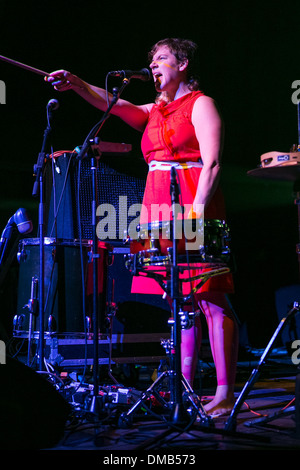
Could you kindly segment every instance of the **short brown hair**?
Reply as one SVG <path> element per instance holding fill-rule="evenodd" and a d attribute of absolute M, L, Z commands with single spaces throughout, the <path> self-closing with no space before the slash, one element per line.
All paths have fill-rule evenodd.
<path fill-rule="evenodd" d="M 148 55 L 149 61 L 152 61 L 154 55 L 159 47 L 167 46 L 177 59 L 180 62 L 186 59 L 188 60 L 187 75 L 190 90 L 195 90 L 199 89 L 199 79 L 195 76 L 194 72 L 195 62 L 195 54 L 198 48 L 197 44 L 192 41 L 187 39 L 175 38 L 167 38 L 159 41 L 153 45 Z"/>

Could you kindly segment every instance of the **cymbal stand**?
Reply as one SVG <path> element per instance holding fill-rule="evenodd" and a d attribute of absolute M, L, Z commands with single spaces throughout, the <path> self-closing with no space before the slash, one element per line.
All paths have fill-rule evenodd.
<path fill-rule="evenodd" d="M 237 415 L 241 408 L 245 400 L 258 378 L 260 374 L 261 369 L 270 353 L 272 349 L 273 345 L 279 334 L 288 321 L 299 311 L 299 306 L 298 302 L 294 302 L 293 306 L 284 318 L 282 318 L 262 355 L 260 359 L 256 368 L 254 368 L 249 378 L 236 401 L 232 411 L 228 419 L 225 424 L 225 431 L 235 431 L 236 425 L 236 419 Z"/>
<path fill-rule="evenodd" d="M 254 369 L 236 401 L 231 413 L 225 424 L 225 430 L 230 431 L 234 430 L 236 426 L 236 417 L 244 402 L 260 374 L 260 370 L 271 351 L 273 345 L 279 334 L 285 325 L 295 314 L 299 312 L 299 303 L 295 301 L 292 307 L 285 317 L 282 318 L 273 335 L 262 355 L 258 363 L 258 366 Z M 297 205 L 298 217 L 298 233 L 300 237 L 300 191 L 299 180 L 295 179 L 294 182 L 294 191 L 296 194 L 295 204 Z M 298 145 L 293 145 L 292 151 L 300 151 L 300 101 L 297 104 L 298 130 Z M 300 274 L 300 242 L 296 246 L 296 251 L 298 256 L 299 272 Z M 296 425 L 299 428 L 300 414 L 297 408 Z M 270 417 L 254 420 L 256 421 L 265 422 L 274 419 Z M 296 429 L 297 433 L 300 436 L 300 429 Z M 275 418 L 280 414 L 276 414 Z M 299 381 L 299 375 L 298 378 L 298 383 Z M 296 387 L 297 389 L 297 382 Z"/>

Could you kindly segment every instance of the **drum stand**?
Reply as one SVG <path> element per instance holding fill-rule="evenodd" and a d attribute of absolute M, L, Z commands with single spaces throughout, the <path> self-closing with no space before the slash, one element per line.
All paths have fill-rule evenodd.
<path fill-rule="evenodd" d="M 164 422 L 169 428 L 183 431 L 191 426 L 198 415 L 200 423 L 207 427 L 213 424 L 212 420 L 206 413 L 198 397 L 189 384 L 181 372 L 181 323 L 187 320 L 182 318 L 184 312 L 180 311 L 180 306 L 185 302 L 180 293 L 179 280 L 179 270 L 177 250 L 176 229 L 175 225 L 177 218 L 176 206 L 178 208 L 178 189 L 176 179 L 176 171 L 172 166 L 171 171 L 171 183 L 170 190 L 173 216 L 172 249 L 172 254 L 171 277 L 169 283 L 170 288 L 168 289 L 172 300 L 173 312 L 173 317 L 171 331 L 171 341 L 167 349 L 170 357 L 170 371 L 164 371 L 142 395 L 140 399 L 135 403 L 127 413 L 123 413 L 118 420 L 121 427 L 126 427 L 131 424 L 133 414 L 142 407 L 147 409 L 151 413 L 147 403 L 153 395 L 159 403 L 164 411 L 169 410 L 169 420 L 163 419 Z M 170 381 L 170 400 L 168 403 L 159 393 L 159 388 L 161 384 L 168 377 Z M 150 277 L 155 279 L 155 275 L 150 273 Z M 163 287 L 163 280 L 159 283 Z M 190 322 L 190 318 L 186 321 Z"/>

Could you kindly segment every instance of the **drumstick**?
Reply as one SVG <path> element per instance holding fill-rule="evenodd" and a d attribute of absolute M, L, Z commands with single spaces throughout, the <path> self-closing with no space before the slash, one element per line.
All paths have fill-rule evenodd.
<path fill-rule="evenodd" d="M 37 74 L 45 76 L 49 76 L 49 73 L 46 72 L 41 70 L 16 61 L 0 55 L 0 60 L 1 60 L 5 61 L 11 64 L 22 68 L 26 70 L 28 70 Z"/>

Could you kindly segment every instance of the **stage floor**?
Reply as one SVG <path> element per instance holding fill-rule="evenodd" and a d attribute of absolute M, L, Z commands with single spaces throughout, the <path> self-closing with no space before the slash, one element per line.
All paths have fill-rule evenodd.
<path fill-rule="evenodd" d="M 177 455 L 178 463 L 180 459 L 186 459 L 186 465 L 191 458 L 200 459 L 202 451 L 224 450 L 228 451 L 253 450 L 269 451 L 282 450 L 300 450 L 299 405 L 299 397 L 296 397 L 295 391 L 298 369 L 280 349 L 278 354 L 274 353 L 262 367 L 256 381 L 248 388 L 243 405 L 239 406 L 236 414 L 206 421 L 195 419 L 186 430 L 183 426 L 176 429 L 170 421 L 159 417 L 159 408 L 157 417 L 146 412 L 143 407 L 131 414 L 130 427 L 119 426 L 117 420 L 111 419 L 114 413 L 119 414 L 118 405 L 113 409 L 111 417 L 102 412 L 102 417 L 85 419 L 67 425 L 64 438 L 50 451 L 95 450 L 101 459 L 112 459 L 102 463 L 117 464 L 111 460 L 115 457 L 130 456 L 139 456 L 136 463 L 155 464 L 155 455 Z M 260 351 L 256 351 L 249 359 L 239 362 L 235 397 L 239 397 L 257 366 Z M 196 384 L 201 386 L 202 391 L 201 395 L 203 403 L 212 396 L 214 389 L 214 368 L 212 362 L 201 363 L 200 378 Z M 152 380 L 144 369 L 137 383 L 135 390 L 145 391 Z M 126 415 L 129 409 L 120 405 L 121 409 Z M 165 460 L 157 463 L 169 463 Z M 198 394 L 199 390 L 194 389 Z"/>
<path fill-rule="evenodd" d="M 77 463 L 78 451 L 92 463 L 111 465 L 123 464 L 138 468 L 156 464 L 200 464 L 204 451 L 261 451 L 270 452 L 274 458 L 274 451 L 300 451 L 300 399 L 299 388 L 300 370 L 298 365 L 293 364 L 285 349 L 275 349 L 266 362 L 260 366 L 254 382 L 250 380 L 257 368 L 263 351 L 253 349 L 244 353 L 238 364 L 235 397 L 240 406 L 235 407 L 237 413 L 212 419 L 204 415 L 195 416 L 194 403 L 201 398 L 200 407 L 212 398 L 215 390 L 215 368 L 210 359 L 200 361 L 192 394 L 184 394 L 184 403 L 188 402 L 189 418 L 184 424 L 175 424 L 170 417 L 169 381 L 167 373 L 163 382 L 156 383 L 158 363 L 119 365 L 109 371 L 106 366 L 100 367 L 98 408 L 93 408 L 93 370 L 84 375 L 84 381 L 80 382 L 80 370 L 61 371 L 59 379 L 56 371 L 48 372 L 51 391 L 43 394 L 43 386 L 34 378 L 45 374 L 24 371 L 18 367 L 12 369 L 11 381 L 16 398 L 12 401 L 11 394 L 4 393 L 1 416 L 9 419 L 1 430 L 3 437 L 10 427 L 11 437 L 8 444 L 1 451 L 13 452 L 14 461 L 24 458 L 24 450 L 42 451 L 42 459 L 54 457 L 65 463 Z M 41 417 L 35 416 L 36 423 L 24 430 L 23 438 L 17 440 L 16 433 L 22 425 L 22 416 L 33 416 L 35 407 L 41 409 Z M 60 432 L 58 439 L 48 444 L 49 419 Z M 34 440 L 44 432 L 46 445 L 37 449 Z M 64 412 L 60 400 L 72 407 L 65 420 L 61 420 Z M 33 444 L 27 448 L 21 445 L 25 437 Z M 157 401 L 162 397 L 165 408 Z M 151 388 L 146 399 L 142 395 Z M 132 411 L 137 402 L 141 405 Z M 247 387 L 246 395 L 240 393 Z"/>

